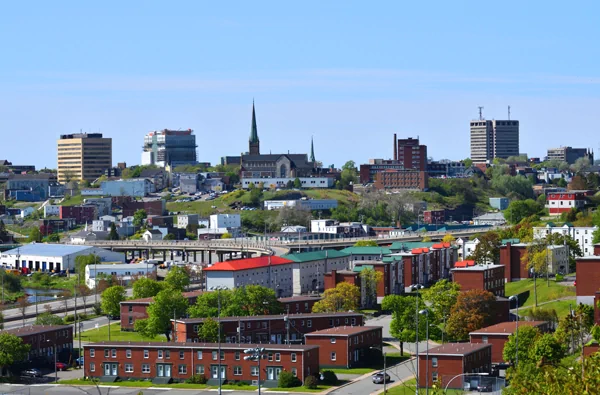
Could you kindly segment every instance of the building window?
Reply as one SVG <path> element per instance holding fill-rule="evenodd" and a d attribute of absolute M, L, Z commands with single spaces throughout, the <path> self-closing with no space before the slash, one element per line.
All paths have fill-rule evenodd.
<path fill-rule="evenodd" d="M 146 350 L 145 348 L 144 353 L 144 358 L 147 359 L 149 358 L 149 350 Z"/>
<path fill-rule="evenodd" d="M 334 326 L 334 321 L 333 319 L 329 319 L 329 326 L 332 327 Z"/>
<path fill-rule="evenodd" d="M 275 353 L 275 361 L 279 362 L 280 360 L 281 362 L 281 354 L 279 353 Z"/>
<path fill-rule="evenodd" d="M 193 331 L 194 333 L 198 333 L 199 327 L 199 325 L 193 325 Z"/>
<path fill-rule="evenodd" d="M 142 373 L 149 374 L 150 372 L 150 365 L 148 364 L 142 364 Z"/>
<path fill-rule="evenodd" d="M 203 359 L 203 355 L 202 351 L 197 351 L 197 358 L 198 360 L 202 360 Z"/>
<path fill-rule="evenodd" d="M 158 350 L 158 359 L 163 359 L 163 350 Z"/>
<path fill-rule="evenodd" d="M 91 358 L 94 358 L 95 356 L 95 349 L 90 349 L 89 353 Z"/>
<path fill-rule="evenodd" d="M 273 353 L 268 353 L 268 361 L 273 361 Z"/>
<path fill-rule="evenodd" d="M 225 358 L 225 353 L 226 352 L 222 351 L 220 353 L 220 360 L 224 360 Z"/>
<path fill-rule="evenodd" d="M 213 351 L 212 354 L 212 360 L 217 360 L 218 356 L 217 357 L 218 353 L 217 351 Z"/>
<path fill-rule="evenodd" d="M 178 373 L 181 374 L 187 374 L 187 365 L 179 365 L 178 368 Z"/>
<path fill-rule="evenodd" d="M 235 366 L 234 369 L 234 375 L 237 376 L 241 376 L 242 374 L 242 367 L 240 366 Z"/>
<path fill-rule="evenodd" d="M 111 352 L 111 354 L 112 358 L 116 358 L 117 356 L 117 351 L 116 349 L 112 349 Z"/>
<path fill-rule="evenodd" d="M 90 363 L 90 372 L 95 372 L 95 363 Z"/>
<path fill-rule="evenodd" d="M 133 307 L 134 306 L 130 305 L 128 307 L 128 312 L 133 312 Z"/>
<path fill-rule="evenodd" d="M 336 338 L 332 337 L 331 339 L 330 337 L 330 343 L 335 344 L 336 342 Z"/>
<path fill-rule="evenodd" d="M 170 350 L 165 350 L 165 357 L 166 359 L 170 359 Z"/>
<path fill-rule="evenodd" d="M 202 365 L 196 365 L 196 374 L 200 375 L 204 375 L 204 366 Z"/>
<path fill-rule="evenodd" d="M 432 372 L 432 380 L 433 382 L 437 382 L 438 380 L 438 372 Z"/>
<path fill-rule="evenodd" d="M 240 352 L 235 352 L 235 360 L 240 360 Z"/>
<path fill-rule="evenodd" d="M 488 336 L 482 336 L 482 342 L 485 344 L 489 343 L 488 342 Z"/>
<path fill-rule="evenodd" d="M 185 355 L 184 357 L 184 351 L 180 351 L 179 353 L 179 357 L 180 359 L 184 359 Z"/>
<path fill-rule="evenodd" d="M 131 325 L 133 324 L 133 318 L 134 317 L 130 316 L 128 318 L 128 324 Z"/>
<path fill-rule="evenodd" d="M 104 352 L 104 356 L 105 358 L 109 358 L 110 356 L 110 351 L 109 349 L 105 349 Z"/>
<path fill-rule="evenodd" d="M 307 327 L 310 327 L 308 328 L 312 327 L 312 320 L 307 320 Z"/>
<path fill-rule="evenodd" d="M 251 376 L 258 376 L 259 370 L 257 366 L 251 366 Z"/>
<path fill-rule="evenodd" d="M 291 362 L 295 362 L 297 361 L 297 357 L 296 353 L 291 353 Z"/>
<path fill-rule="evenodd" d="M 126 358 L 131 358 L 132 354 L 131 349 L 126 349 Z"/>
<path fill-rule="evenodd" d="M 336 352 L 331 352 L 330 359 L 331 357 L 331 361 L 336 361 Z"/>
<path fill-rule="evenodd" d="M 432 357 L 432 367 L 436 368 L 437 366 L 438 368 L 438 361 L 437 357 Z"/>
<path fill-rule="evenodd" d="M 297 377 L 297 368 L 291 368 L 291 372 L 294 377 Z"/>
<path fill-rule="evenodd" d="M 125 373 L 133 373 L 134 369 L 133 371 L 133 364 L 125 364 Z"/>

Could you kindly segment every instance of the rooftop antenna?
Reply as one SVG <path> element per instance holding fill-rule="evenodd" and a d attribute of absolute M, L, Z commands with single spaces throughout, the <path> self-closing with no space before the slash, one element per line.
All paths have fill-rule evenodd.
<path fill-rule="evenodd" d="M 485 108 L 482 106 L 478 106 L 479 112 L 479 120 L 483 120 L 482 110 Z"/>
<path fill-rule="evenodd" d="M 508 120 L 510 120 L 511 108 L 509 104 L 508 107 Z"/>

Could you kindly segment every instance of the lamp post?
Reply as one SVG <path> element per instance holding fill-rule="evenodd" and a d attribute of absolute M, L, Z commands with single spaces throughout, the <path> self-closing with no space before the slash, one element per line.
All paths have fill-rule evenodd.
<path fill-rule="evenodd" d="M 419 284 L 415 284 L 410 287 L 411 291 L 416 291 L 415 309 L 416 335 L 416 340 L 415 344 L 416 350 L 415 352 L 417 360 L 416 367 L 416 377 L 417 377 L 415 394 L 418 395 L 419 391 L 419 373 L 418 354 L 419 332 L 419 324 L 418 319 L 419 313 L 418 306 L 419 294 L 419 290 L 425 287 Z"/>
<path fill-rule="evenodd" d="M 426 317 L 426 395 L 430 394 L 429 393 L 429 377 L 428 373 L 429 367 L 429 342 L 428 344 L 429 336 L 429 322 L 428 324 L 429 313 L 427 309 L 422 309 L 424 310 L 419 311 L 419 314 L 427 316 Z M 418 354 L 417 356 L 417 365 L 418 363 Z M 418 381 L 418 376 L 417 379 Z"/>
<path fill-rule="evenodd" d="M 518 303 L 518 299 L 516 295 L 514 295 L 509 297 L 509 301 L 513 301 L 514 300 L 516 305 L 516 309 L 515 330 L 515 368 L 517 367 L 518 361 L 518 325 L 519 317 L 518 310 L 519 306 Z"/>
<path fill-rule="evenodd" d="M 446 394 L 449 386 L 453 380 L 459 377 L 468 375 L 487 376 L 490 374 L 488 373 L 485 372 L 481 373 L 464 373 L 454 376 L 447 384 L 444 389 L 444 394 Z"/>
<path fill-rule="evenodd" d="M 221 325 L 220 318 L 221 302 L 220 295 L 220 291 L 228 288 L 224 286 L 220 285 L 218 286 L 214 286 L 209 289 L 216 290 L 218 297 L 218 372 L 219 386 L 218 391 L 219 395 L 222 395 L 222 388 L 221 355 Z"/>
<path fill-rule="evenodd" d="M 54 344 L 53 347 L 54 355 L 55 373 L 55 382 L 58 382 L 57 371 L 57 355 L 56 350 L 57 352 L 56 344 Z M 49 339 L 47 339 L 46 342 L 49 343 L 52 341 Z"/>
<path fill-rule="evenodd" d="M 265 353 L 265 347 L 257 347 L 255 348 L 251 348 L 244 350 L 244 353 L 250 355 L 244 356 L 244 360 L 251 361 L 258 361 L 258 395 L 261 395 L 261 386 L 260 377 L 261 367 L 260 360 L 264 357 Z"/>

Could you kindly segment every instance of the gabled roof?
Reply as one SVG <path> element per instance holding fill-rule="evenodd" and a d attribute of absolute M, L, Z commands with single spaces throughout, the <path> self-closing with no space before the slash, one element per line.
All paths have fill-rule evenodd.
<path fill-rule="evenodd" d="M 514 333 L 517 326 L 523 327 L 524 326 L 539 327 L 549 324 L 544 321 L 519 321 L 517 322 L 504 322 L 500 323 L 473 331 L 468 334 L 471 335 L 495 335 L 508 336 Z"/>
<path fill-rule="evenodd" d="M 320 251 L 315 251 L 300 253 L 293 253 L 282 256 L 287 259 L 291 260 L 295 262 L 308 262 L 320 260 L 323 260 L 327 258 L 336 258 L 347 257 L 351 255 L 346 252 L 334 250 L 318 250 Z"/>
<path fill-rule="evenodd" d="M 216 263 L 202 270 L 206 272 L 219 271 L 233 271 L 248 270 L 271 266 L 273 266 L 294 263 L 292 260 L 277 256 L 261 256 L 261 257 L 233 260 Z"/>
<path fill-rule="evenodd" d="M 464 268 L 476 265 L 474 260 L 465 260 L 463 261 L 456 261 L 454 267 L 457 268 Z"/>

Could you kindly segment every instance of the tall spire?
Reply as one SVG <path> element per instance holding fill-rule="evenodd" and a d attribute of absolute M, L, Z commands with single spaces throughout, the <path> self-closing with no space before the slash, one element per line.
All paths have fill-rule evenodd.
<path fill-rule="evenodd" d="M 313 138 L 311 135 L 311 149 L 310 160 L 311 162 L 315 162 L 314 146 Z"/>
<path fill-rule="evenodd" d="M 259 144 L 259 140 L 257 130 L 254 100 L 253 101 L 252 113 L 251 128 L 251 132 L 249 140 L 249 153 L 252 155 L 256 155 L 260 154 Z"/>

